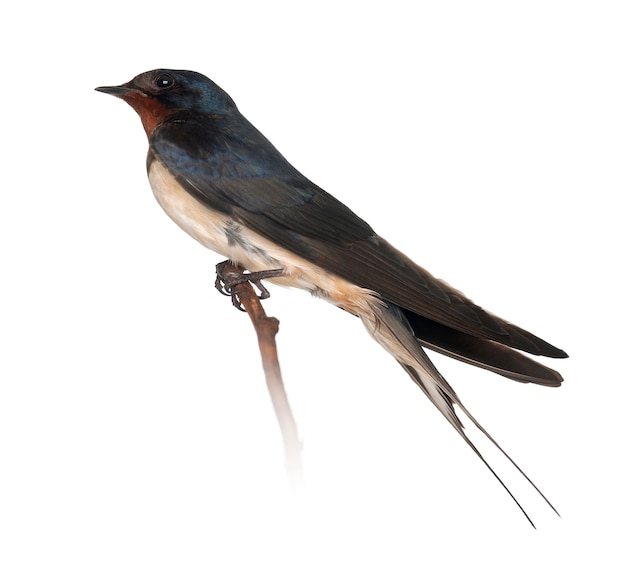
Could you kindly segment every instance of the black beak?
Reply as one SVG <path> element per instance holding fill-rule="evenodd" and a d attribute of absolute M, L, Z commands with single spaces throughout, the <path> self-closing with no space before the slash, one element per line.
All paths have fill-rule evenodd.
<path fill-rule="evenodd" d="M 118 97 L 123 97 L 132 93 L 136 93 L 138 90 L 124 86 L 104 86 L 102 87 L 98 87 L 94 90 L 104 93 L 112 95 Z"/>

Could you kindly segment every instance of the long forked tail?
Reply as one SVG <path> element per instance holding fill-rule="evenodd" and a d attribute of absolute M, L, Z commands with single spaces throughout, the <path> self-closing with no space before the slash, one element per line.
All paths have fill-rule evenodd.
<path fill-rule="evenodd" d="M 371 316 L 362 315 L 361 318 L 371 336 L 394 357 L 455 429 L 485 465 L 506 491 L 524 515 L 531 525 L 535 528 L 533 521 L 507 486 L 489 464 L 466 434 L 462 424 L 453 407 L 457 406 L 467 417 L 497 448 L 530 484 L 557 515 L 560 514 L 534 483 L 464 406 L 452 388 L 435 367 L 419 343 L 405 316 L 394 304 L 380 303 L 371 307 Z"/>

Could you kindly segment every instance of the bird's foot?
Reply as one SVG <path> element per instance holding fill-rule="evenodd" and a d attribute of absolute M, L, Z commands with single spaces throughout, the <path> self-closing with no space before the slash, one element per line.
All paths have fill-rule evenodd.
<path fill-rule="evenodd" d="M 265 299 L 269 297 L 270 293 L 261 282 L 263 279 L 279 277 L 284 275 L 284 269 L 280 269 L 266 270 L 246 273 L 239 269 L 229 261 L 225 261 L 216 265 L 216 277 L 215 286 L 218 291 L 225 295 L 230 296 L 233 305 L 241 311 L 245 311 L 233 288 L 238 285 L 247 282 L 254 284 L 259 291 L 259 299 Z"/>

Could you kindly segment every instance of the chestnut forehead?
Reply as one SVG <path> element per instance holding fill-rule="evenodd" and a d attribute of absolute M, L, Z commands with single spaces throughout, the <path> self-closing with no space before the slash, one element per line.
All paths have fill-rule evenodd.
<path fill-rule="evenodd" d="M 132 79 L 128 84 L 136 87 L 140 89 L 153 89 L 155 79 L 159 75 L 160 71 L 152 71 L 145 73 L 141 74 Z"/>

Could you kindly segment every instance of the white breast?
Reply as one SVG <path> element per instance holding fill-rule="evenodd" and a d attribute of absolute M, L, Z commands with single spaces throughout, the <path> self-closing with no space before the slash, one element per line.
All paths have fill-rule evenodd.
<path fill-rule="evenodd" d="M 280 268 L 285 269 L 285 276 L 271 279 L 272 283 L 304 289 L 316 295 L 324 298 L 354 314 L 370 316 L 372 305 L 380 304 L 374 293 L 351 283 L 318 267 L 312 263 L 266 239 L 248 228 L 233 222 L 228 216 L 206 207 L 187 192 L 158 160 L 153 160 L 149 172 L 149 179 L 154 195 L 161 206 L 171 219 L 188 234 L 206 247 L 220 254 L 251 271 L 258 271 Z"/>

